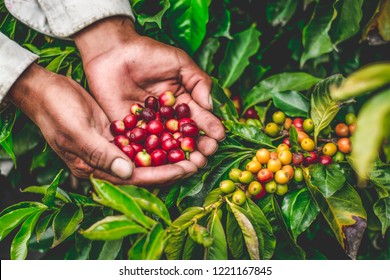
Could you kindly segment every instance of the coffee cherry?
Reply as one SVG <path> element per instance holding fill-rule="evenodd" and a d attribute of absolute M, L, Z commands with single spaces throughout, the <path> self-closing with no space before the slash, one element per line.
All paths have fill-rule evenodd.
<path fill-rule="evenodd" d="M 123 121 L 121 120 L 116 120 L 112 122 L 111 122 L 110 126 L 110 130 L 111 132 L 114 136 L 119 135 L 123 135 L 125 132 L 125 125 Z"/>
<path fill-rule="evenodd" d="M 168 139 L 173 139 L 173 135 L 171 133 L 167 132 L 163 132 L 160 137 L 160 141 L 163 142 Z"/>
<path fill-rule="evenodd" d="M 277 184 L 275 193 L 280 196 L 281 196 L 285 195 L 288 191 L 288 185 L 286 184 Z"/>
<path fill-rule="evenodd" d="M 241 171 L 240 169 L 236 168 L 232 168 L 229 172 L 229 177 L 232 181 L 237 183 L 239 182 L 239 178 Z"/>
<path fill-rule="evenodd" d="M 281 111 L 277 111 L 273 113 L 272 118 L 273 122 L 277 124 L 282 125 L 285 121 L 286 117 L 284 113 Z"/>
<path fill-rule="evenodd" d="M 279 144 L 276 151 L 278 154 L 283 150 L 290 150 L 289 146 L 287 144 L 283 143 L 281 144 Z"/>
<path fill-rule="evenodd" d="M 180 149 L 173 149 L 175 150 L 170 150 L 168 153 L 168 161 L 171 163 L 175 163 L 180 161 L 185 160 L 185 156 L 184 152 Z"/>
<path fill-rule="evenodd" d="M 306 138 L 302 140 L 301 144 L 301 148 L 306 151 L 313 151 L 315 149 L 315 145 L 314 141 L 310 138 Z"/>
<path fill-rule="evenodd" d="M 143 150 L 143 146 L 137 143 L 131 143 L 130 145 L 133 147 L 136 153 L 141 152 Z"/>
<path fill-rule="evenodd" d="M 337 148 L 336 144 L 329 142 L 331 143 L 327 143 L 323 146 L 322 151 L 323 154 L 328 156 L 332 156 L 337 152 Z"/>
<path fill-rule="evenodd" d="M 349 138 L 347 138 L 343 137 L 345 138 L 340 138 L 337 143 L 338 150 L 345 154 L 346 154 L 350 153 L 352 149 L 351 144 L 351 142 Z"/>
<path fill-rule="evenodd" d="M 305 121 L 301 118 L 295 118 L 294 120 L 293 118 L 292 124 L 296 129 L 298 131 L 303 131 L 303 121 Z"/>
<path fill-rule="evenodd" d="M 241 171 L 240 175 L 239 176 L 239 181 L 244 184 L 248 184 L 254 180 L 254 176 L 251 172 L 244 170 L 246 171 Z"/>
<path fill-rule="evenodd" d="M 144 129 L 137 127 L 130 131 L 129 137 L 132 142 L 139 143 L 143 143 L 146 139 L 147 135 L 147 131 Z"/>
<path fill-rule="evenodd" d="M 289 164 L 287 165 L 282 166 L 282 169 L 280 170 L 283 170 L 287 172 L 289 176 L 290 181 L 294 176 L 294 168 L 290 165 Z"/>
<path fill-rule="evenodd" d="M 232 102 L 238 113 L 239 115 L 241 112 L 241 102 L 242 104 L 240 97 L 237 95 L 233 95 L 231 98 Z"/>
<path fill-rule="evenodd" d="M 143 120 L 139 120 L 137 123 L 136 127 L 144 129 L 146 129 L 147 125 L 147 123 Z"/>
<path fill-rule="evenodd" d="M 265 190 L 265 185 L 261 184 L 261 189 L 260 193 L 259 193 L 253 197 L 254 199 L 258 200 L 264 197 L 267 193 L 266 188 Z"/>
<path fill-rule="evenodd" d="M 290 139 L 289 137 L 285 138 L 284 138 L 282 142 L 284 144 L 285 144 L 290 148 L 291 148 L 291 144 Z"/>
<path fill-rule="evenodd" d="M 196 138 L 199 134 L 199 129 L 197 125 L 192 123 L 187 123 L 180 126 L 180 132 L 182 132 L 184 136 L 189 137 Z"/>
<path fill-rule="evenodd" d="M 164 132 L 164 126 L 161 122 L 156 120 L 153 120 L 149 122 L 146 127 L 147 132 L 151 134 L 159 135 Z"/>
<path fill-rule="evenodd" d="M 176 115 L 179 119 L 185 118 L 189 118 L 191 114 L 190 109 L 190 107 L 185 103 L 181 103 L 177 105 L 175 109 Z"/>
<path fill-rule="evenodd" d="M 302 131 L 298 131 L 297 141 L 300 145 L 301 143 L 303 140 L 303 139 L 310 138 L 306 133 Z"/>
<path fill-rule="evenodd" d="M 159 100 L 160 106 L 173 106 L 175 103 L 175 97 L 173 93 L 169 91 L 166 91 L 159 96 Z"/>
<path fill-rule="evenodd" d="M 171 119 L 175 117 L 175 111 L 173 107 L 167 106 L 161 106 L 159 110 L 159 112 L 160 116 L 166 119 Z"/>
<path fill-rule="evenodd" d="M 167 154 L 164 150 L 160 149 L 155 149 L 155 150 L 151 152 L 150 157 L 151 155 L 152 166 L 160 166 L 165 164 L 167 160 Z"/>
<path fill-rule="evenodd" d="M 345 157 L 343 153 L 339 151 L 337 151 L 335 155 L 332 158 L 333 161 L 337 163 L 342 162 L 345 160 Z"/>
<path fill-rule="evenodd" d="M 257 173 L 262 168 L 261 163 L 260 163 L 257 161 L 251 161 L 246 164 L 246 170 L 252 173 Z"/>
<path fill-rule="evenodd" d="M 279 170 L 275 173 L 274 180 L 279 184 L 287 184 L 289 182 L 290 178 L 290 177 L 287 171 L 283 170 Z"/>
<path fill-rule="evenodd" d="M 190 118 L 184 118 L 180 119 L 178 124 L 179 128 L 179 130 L 181 129 L 183 125 L 188 123 L 192 124 L 196 124 L 194 120 Z"/>
<path fill-rule="evenodd" d="M 147 167 L 151 166 L 151 157 L 146 151 L 142 151 L 137 153 L 134 159 L 136 166 L 143 167 Z"/>
<path fill-rule="evenodd" d="M 353 123 L 349 125 L 349 131 L 351 135 L 353 135 L 356 129 L 356 123 Z"/>
<path fill-rule="evenodd" d="M 121 149 L 123 149 L 121 148 L 130 144 L 130 142 L 129 138 L 123 135 L 118 135 L 114 137 L 113 143 L 118 147 Z"/>
<path fill-rule="evenodd" d="M 135 115 L 129 114 L 124 117 L 123 122 L 127 130 L 130 130 L 136 127 L 138 121 L 138 117 Z"/>
<path fill-rule="evenodd" d="M 227 194 L 233 192 L 236 188 L 236 186 L 234 182 L 230 180 L 224 180 L 220 182 L 219 187 L 220 188 L 222 192 Z"/>
<path fill-rule="evenodd" d="M 321 155 L 319 158 L 319 163 L 324 165 L 328 165 L 332 163 L 332 158 L 330 156 L 326 155 Z"/>
<path fill-rule="evenodd" d="M 302 163 L 304 159 L 304 157 L 302 153 L 300 152 L 296 153 L 294 153 L 292 159 L 294 165 L 298 165 L 302 164 Z"/>
<path fill-rule="evenodd" d="M 160 141 L 159 137 L 156 135 L 152 134 L 147 137 L 145 141 L 145 148 L 148 153 L 150 153 L 159 147 L 161 142 Z"/>
<path fill-rule="evenodd" d="M 275 123 L 273 122 L 271 122 L 267 124 L 265 128 L 265 133 L 270 136 L 273 137 L 277 136 L 279 134 L 280 130 L 279 126 Z"/>
<path fill-rule="evenodd" d="M 178 120 L 174 119 L 169 119 L 165 124 L 165 126 L 168 131 L 172 133 L 174 133 L 178 131 L 179 131 L 179 124 Z"/>
<path fill-rule="evenodd" d="M 281 161 L 279 159 L 275 159 L 271 158 L 268 162 L 267 164 L 267 168 L 272 172 L 274 173 L 281 169 L 282 165 Z"/>
<path fill-rule="evenodd" d="M 285 120 L 284 124 L 283 125 L 286 130 L 289 130 L 291 127 L 292 123 L 292 119 L 287 117 Z"/>
<path fill-rule="evenodd" d="M 126 145 L 121 148 L 122 152 L 123 152 L 132 160 L 134 160 L 136 153 L 135 149 L 130 145 Z"/>
<path fill-rule="evenodd" d="M 291 163 L 292 161 L 292 152 L 291 154 L 290 150 L 283 150 L 278 153 L 278 159 L 281 161 L 282 165 L 287 165 Z"/>
<path fill-rule="evenodd" d="M 309 119 L 305 119 L 303 123 L 303 128 L 305 132 L 311 134 L 309 133 L 313 132 L 314 128 L 314 123 L 312 119 L 308 118 Z"/>
<path fill-rule="evenodd" d="M 195 142 L 193 138 L 188 137 L 184 137 L 180 142 L 180 146 L 183 151 L 188 152 L 193 152 L 195 149 Z"/>
<path fill-rule="evenodd" d="M 335 129 L 335 133 L 340 137 L 347 137 L 349 134 L 349 127 L 344 123 L 340 123 L 336 125 Z"/>
<path fill-rule="evenodd" d="M 173 139 L 168 139 L 161 143 L 161 145 L 162 149 L 166 151 L 169 151 L 174 149 L 178 149 L 180 147 L 180 143 L 177 140 Z"/>
<path fill-rule="evenodd" d="M 257 113 L 257 112 L 254 107 L 250 107 L 245 113 L 244 117 L 248 119 L 258 119 L 259 117 Z"/>
<path fill-rule="evenodd" d="M 153 96 L 148 96 L 145 100 L 145 108 L 149 108 L 156 112 L 158 111 L 159 107 L 159 102 L 157 98 Z"/>
<path fill-rule="evenodd" d="M 259 194 L 262 190 L 263 188 L 261 184 L 257 181 L 253 181 L 249 184 L 248 188 L 248 192 L 252 195 L 256 195 Z"/>
<path fill-rule="evenodd" d="M 155 120 L 156 116 L 156 114 L 154 110 L 150 108 L 146 108 L 142 110 L 140 115 L 143 120 L 147 123 L 148 123 L 153 120 Z"/>
<path fill-rule="evenodd" d="M 304 165 L 306 166 L 310 166 L 308 165 L 314 164 L 318 162 L 318 156 L 316 152 L 312 151 L 308 153 L 311 155 L 305 157 L 304 160 Z"/>
<path fill-rule="evenodd" d="M 294 181 L 298 183 L 302 182 L 304 178 L 303 173 L 303 172 L 302 168 L 298 167 L 296 169 L 295 167 L 294 176 Z"/>
<path fill-rule="evenodd" d="M 272 171 L 267 168 L 262 168 L 257 174 L 258 181 L 261 183 L 265 183 L 270 181 L 272 180 L 274 176 Z"/>
<path fill-rule="evenodd" d="M 130 111 L 133 115 L 140 116 L 141 112 L 144 108 L 141 104 L 137 103 L 133 104 L 130 108 Z"/>
<path fill-rule="evenodd" d="M 351 113 L 346 114 L 345 119 L 345 123 L 348 125 L 352 125 L 350 124 L 356 123 L 356 116 L 355 114 L 351 112 Z"/>
<path fill-rule="evenodd" d="M 276 192 L 277 184 L 276 182 L 272 180 L 272 181 L 269 182 L 265 184 L 265 188 L 267 192 L 268 193 L 272 193 Z"/>
<path fill-rule="evenodd" d="M 172 134 L 172 135 L 174 139 L 179 141 L 180 143 L 183 138 L 183 134 L 180 132 L 178 131 Z"/>
<path fill-rule="evenodd" d="M 261 163 L 261 164 L 265 164 L 269 161 L 270 157 L 270 152 L 269 150 L 265 148 L 260 148 L 262 149 L 257 150 L 256 155 L 257 161 Z"/>
<path fill-rule="evenodd" d="M 239 206 L 245 203 L 246 200 L 246 196 L 244 192 L 240 189 L 236 189 L 233 194 L 232 196 L 232 200 L 234 204 L 239 205 Z"/>
<path fill-rule="evenodd" d="M 270 154 L 270 159 L 278 159 L 278 153 L 274 151 L 271 151 Z"/>

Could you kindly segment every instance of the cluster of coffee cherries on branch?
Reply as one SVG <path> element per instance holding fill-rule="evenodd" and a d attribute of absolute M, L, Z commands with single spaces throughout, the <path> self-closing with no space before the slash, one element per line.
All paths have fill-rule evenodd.
<path fill-rule="evenodd" d="M 169 163 L 175 163 L 189 158 L 189 154 L 195 150 L 196 140 L 200 133 L 199 129 L 195 122 L 191 117 L 191 110 L 187 104 L 181 103 L 174 106 L 176 101 L 173 92 L 166 91 L 157 98 L 153 96 L 148 96 L 145 100 L 144 105 L 137 103 L 133 104 L 130 108 L 130 113 L 121 120 L 116 120 L 110 123 L 110 129 L 114 137 L 113 143 L 125 153 L 130 159 L 134 161 L 137 167 L 160 166 Z"/>
<path fill-rule="evenodd" d="M 316 145 L 313 138 L 314 126 L 313 120 L 309 118 L 304 119 L 299 117 L 295 118 L 289 118 L 281 111 L 277 111 L 272 114 L 272 121 L 267 123 L 264 129 L 264 132 L 271 137 L 281 137 L 283 138 L 282 142 L 290 147 L 291 147 L 290 138 L 290 129 L 293 125 L 297 132 L 298 151 L 293 154 L 293 160 L 294 164 L 298 165 L 302 163 L 306 166 L 316 163 L 327 165 L 333 162 L 340 162 L 345 160 L 345 155 L 348 155 L 352 149 L 351 141 L 349 137 L 354 133 L 356 126 L 356 115 L 353 113 L 349 113 L 345 115 L 345 122 L 339 122 L 333 127 L 329 125 L 321 131 Z"/>
<path fill-rule="evenodd" d="M 292 180 L 299 184 L 303 179 L 303 171 L 300 166 L 294 166 L 292 163 L 293 156 L 288 145 L 283 143 L 282 143 L 274 150 L 270 150 L 265 148 L 261 148 L 256 151 L 256 155 L 245 165 L 245 170 L 241 170 L 238 168 L 231 169 L 229 173 L 229 179 L 221 181 L 219 186 L 223 193 L 232 193 L 232 201 L 238 205 L 242 205 L 248 197 L 256 200 L 261 199 L 266 193 L 275 193 L 280 196 L 285 195 L 289 189 L 288 185 Z"/>

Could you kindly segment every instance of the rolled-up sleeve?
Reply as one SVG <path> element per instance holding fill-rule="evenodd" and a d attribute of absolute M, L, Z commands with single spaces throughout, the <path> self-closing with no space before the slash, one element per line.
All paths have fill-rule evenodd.
<path fill-rule="evenodd" d="M 30 52 L 11 40 L 6 36 L 0 32 L 0 102 L 2 102 L 7 93 L 15 82 L 28 66 L 30 66 L 34 61 L 38 59 L 38 56 Z"/>
<path fill-rule="evenodd" d="M 108 1 L 102 0 L 5 0 L 6 6 L 10 13 L 23 23 L 40 32 L 54 37 L 67 38 L 93 23 L 101 19 L 113 16 L 128 16 L 134 20 L 134 16 L 130 4 L 128 0 L 112 0 Z"/>

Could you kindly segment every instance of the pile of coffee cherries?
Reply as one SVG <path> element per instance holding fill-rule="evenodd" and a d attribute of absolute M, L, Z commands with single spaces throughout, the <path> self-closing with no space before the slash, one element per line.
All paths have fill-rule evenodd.
<path fill-rule="evenodd" d="M 130 159 L 134 161 L 137 167 L 159 166 L 170 163 L 175 163 L 189 158 L 189 154 L 195 150 L 195 146 L 196 140 L 200 133 L 199 129 L 195 122 L 191 117 L 191 111 L 188 105 L 184 103 L 176 104 L 175 96 L 172 92 L 166 91 L 157 98 L 153 96 L 148 96 L 145 100 L 144 105 L 137 103 L 133 104 L 130 108 L 130 113 L 121 120 L 114 120 L 110 125 L 110 130 L 114 137 L 113 143 L 125 153 Z"/>

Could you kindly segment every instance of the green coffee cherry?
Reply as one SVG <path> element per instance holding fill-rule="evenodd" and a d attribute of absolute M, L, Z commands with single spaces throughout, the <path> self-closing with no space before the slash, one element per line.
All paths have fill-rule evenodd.
<path fill-rule="evenodd" d="M 234 182 L 230 180 L 224 180 L 222 181 L 221 181 L 219 186 L 222 192 L 223 192 L 227 194 L 233 192 L 236 188 L 236 186 Z"/>

